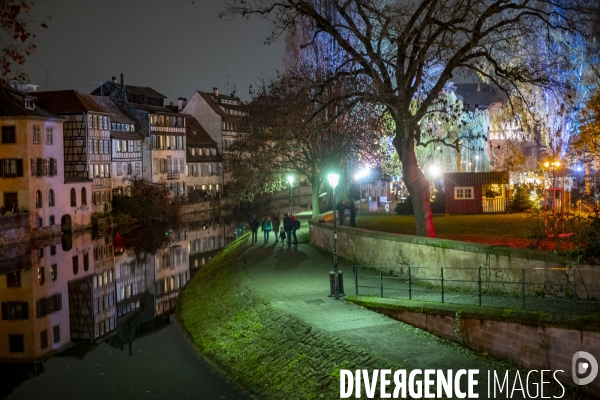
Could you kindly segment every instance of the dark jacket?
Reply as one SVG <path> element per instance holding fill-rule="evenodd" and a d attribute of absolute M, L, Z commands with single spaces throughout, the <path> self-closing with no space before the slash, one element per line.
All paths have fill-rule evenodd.
<path fill-rule="evenodd" d="M 257 218 L 253 218 L 250 222 L 250 226 L 251 230 L 255 231 L 258 230 L 259 224 L 259 222 Z"/>
<path fill-rule="evenodd" d="M 293 230 L 292 218 L 289 216 L 287 216 L 283 218 L 283 226 L 285 231 L 289 231 Z"/>
<path fill-rule="evenodd" d="M 279 232 L 280 222 L 279 217 L 278 219 L 275 215 L 272 219 L 272 226 L 274 231 Z"/>

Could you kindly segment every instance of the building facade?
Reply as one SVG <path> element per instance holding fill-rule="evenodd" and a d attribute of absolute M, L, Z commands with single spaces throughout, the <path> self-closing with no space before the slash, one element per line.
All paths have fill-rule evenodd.
<path fill-rule="evenodd" d="M 64 119 L 42 108 L 35 97 L 18 91 L 8 86 L 0 88 L 0 124 L 2 131 L 0 146 L 0 214 L 7 215 L 17 210 L 28 213 L 32 237 L 46 236 L 66 231 L 84 229 L 90 226 L 91 218 L 91 209 L 84 204 L 71 202 L 70 189 L 80 192 L 90 191 L 91 186 L 88 180 L 68 182 L 65 176 L 63 129 Z"/>

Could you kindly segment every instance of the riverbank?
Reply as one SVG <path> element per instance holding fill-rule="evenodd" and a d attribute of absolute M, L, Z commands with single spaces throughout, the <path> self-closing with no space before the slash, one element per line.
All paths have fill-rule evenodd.
<path fill-rule="evenodd" d="M 202 268 L 186 286 L 179 301 L 178 318 L 201 354 L 235 381 L 252 396 L 259 399 L 328 399 L 339 398 L 339 369 L 378 368 L 400 369 L 404 367 L 392 361 L 372 357 L 364 350 L 348 343 L 274 307 L 269 300 L 251 288 L 243 270 L 246 260 L 241 254 L 250 247 L 246 235 L 231 244 Z"/>
<path fill-rule="evenodd" d="M 298 247 L 260 242 L 251 246 L 247 241 L 247 236 L 235 242 L 203 267 L 187 285 L 179 303 L 178 316 L 199 352 L 256 399 L 340 399 L 339 369 L 404 369 L 479 370 L 479 383 L 475 389 L 480 398 L 488 398 L 488 371 L 509 372 L 512 380 L 515 376 L 516 366 L 481 353 L 474 352 L 450 341 L 343 300 L 336 301 L 329 297 L 328 273 L 331 268 L 331 254 L 319 250 L 309 243 L 308 229 L 304 226 L 300 233 Z M 571 387 L 566 387 L 565 399 L 596 398 Z M 340 259 L 340 269 L 349 273 L 352 265 Z M 546 383 L 545 393 L 561 394 L 560 387 L 549 388 Z M 351 277 L 347 276 L 346 283 L 351 285 Z M 461 382 L 461 388 L 465 390 L 466 382 Z M 521 377 L 528 372 L 521 370 Z M 499 395 L 495 398 L 511 398 Z M 513 398 L 520 398 L 516 392 Z"/>

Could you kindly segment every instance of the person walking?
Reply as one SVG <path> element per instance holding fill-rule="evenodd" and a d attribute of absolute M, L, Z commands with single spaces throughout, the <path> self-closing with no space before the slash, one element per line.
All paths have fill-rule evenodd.
<path fill-rule="evenodd" d="M 279 236 L 279 232 L 280 222 L 279 215 L 277 214 L 275 214 L 272 219 L 272 228 L 275 233 L 276 244 L 277 242 L 278 244 Z"/>
<path fill-rule="evenodd" d="M 348 207 L 350 211 L 350 227 L 356 227 L 356 225 L 355 223 L 357 211 L 355 202 L 352 200 L 351 200 L 348 206 Z"/>
<path fill-rule="evenodd" d="M 296 229 L 297 231 L 300 227 L 300 221 L 294 216 L 291 217 L 292 221 L 292 234 L 294 238 L 294 240 L 293 244 L 298 244 L 298 242 L 296 234 Z"/>
<path fill-rule="evenodd" d="M 268 216 L 264 218 L 262 225 L 262 229 L 264 237 L 264 244 L 268 244 L 269 237 L 270 235 L 270 231 L 272 230 L 272 226 L 270 218 Z"/>
<path fill-rule="evenodd" d="M 339 221 L 339 225 L 343 225 L 344 220 L 345 210 L 347 209 L 346 200 L 344 199 L 343 198 L 337 206 L 338 216 Z"/>
<path fill-rule="evenodd" d="M 287 239 L 287 244 L 291 246 L 291 235 L 293 228 L 293 222 L 291 217 L 286 213 L 287 214 L 284 214 L 283 222 L 283 226 Z"/>
<path fill-rule="evenodd" d="M 286 234 L 283 226 L 281 226 L 279 232 L 279 237 L 281 241 L 282 247 L 283 247 L 285 239 L 286 239 Z"/>
<path fill-rule="evenodd" d="M 258 243 L 257 242 L 257 235 L 259 224 L 259 222 L 255 214 L 250 222 L 250 226 L 252 234 L 252 244 Z"/>

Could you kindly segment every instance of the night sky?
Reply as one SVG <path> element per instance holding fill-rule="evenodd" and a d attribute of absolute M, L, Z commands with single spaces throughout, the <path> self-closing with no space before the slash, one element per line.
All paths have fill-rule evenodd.
<path fill-rule="evenodd" d="M 223 20 L 215 16 L 225 0 L 157 0 L 37 0 L 30 14 L 30 18 L 41 21 L 50 14 L 49 29 L 44 29 L 32 24 L 32 31 L 37 34 L 37 50 L 27 59 L 24 69 L 33 84 L 40 84 L 39 90 L 73 89 L 88 93 L 98 86 L 98 81 L 105 81 L 124 72 L 126 84 L 152 87 L 176 103 L 178 97 L 190 98 L 195 90 L 211 91 L 216 85 L 223 94 L 229 74 L 229 92 L 236 86 L 238 96 L 244 100 L 249 100 L 248 89 L 250 84 L 256 85 L 262 75 L 274 75 L 276 70 L 281 71 L 284 45 L 283 38 L 273 45 L 262 44 L 270 26 L 268 22 L 259 18 Z"/>

